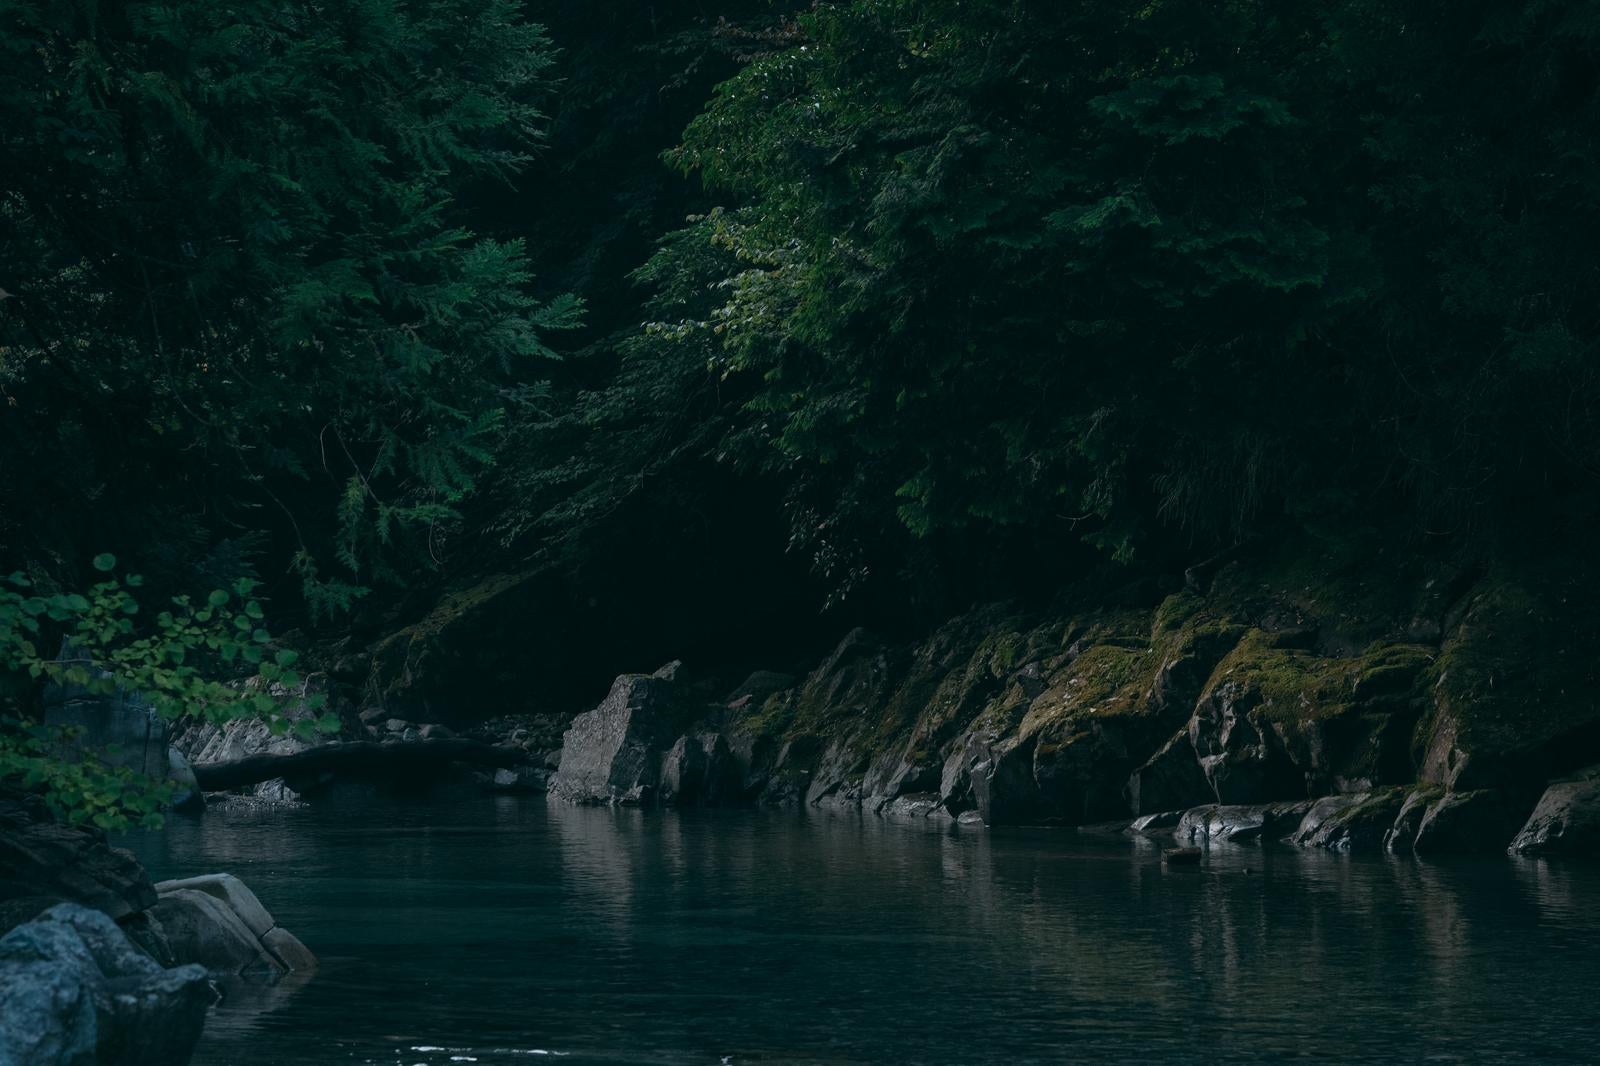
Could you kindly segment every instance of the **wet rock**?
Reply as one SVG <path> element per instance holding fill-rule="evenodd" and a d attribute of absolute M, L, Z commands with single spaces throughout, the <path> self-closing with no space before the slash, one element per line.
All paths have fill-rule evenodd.
<path fill-rule="evenodd" d="M 985 757 L 973 763 L 969 772 L 973 800 L 984 823 L 991 826 L 1025 824 L 1038 818 L 1039 804 L 1038 788 L 1033 775 L 1033 758 L 1036 738 L 1021 739 L 1013 737 L 989 746 Z"/>
<path fill-rule="evenodd" d="M 0 938 L 0 1062 L 10 1066 L 167 1066 L 188 1061 L 213 998 L 205 970 L 193 965 L 166 970 L 137 949 L 110 918 L 100 912 L 65 902 Z"/>
<path fill-rule="evenodd" d="M 705 787 L 709 759 L 698 738 L 683 735 L 676 741 L 663 758 L 660 774 L 660 797 L 663 803 L 690 802 L 700 797 Z"/>
<path fill-rule="evenodd" d="M 1534 800 L 1521 791 L 1513 789 L 1488 789 L 1446 793 L 1431 804 L 1419 825 L 1413 847 L 1418 853 L 1473 852 L 1503 851 L 1517 834 L 1534 804 Z"/>
<path fill-rule="evenodd" d="M 1311 806 L 1309 802 L 1243 805 L 1209 805 L 1183 812 L 1173 833 L 1179 839 L 1194 841 L 1205 839 L 1228 841 L 1239 843 L 1264 839 L 1277 839 L 1297 826 Z"/>
<path fill-rule="evenodd" d="M 1128 828 L 1130 832 L 1141 834 L 1153 834 L 1158 832 L 1174 830 L 1180 823 L 1184 812 L 1175 810 L 1143 815 L 1133 821 Z"/>
<path fill-rule="evenodd" d="M 547 790 L 550 772 L 547 767 L 522 766 L 516 769 L 500 768 L 484 776 L 484 783 L 490 791 L 506 793 L 525 793 L 542 792 Z"/>
<path fill-rule="evenodd" d="M 1419 829 L 1430 808 L 1444 793 L 1435 786 L 1418 786 L 1409 792 L 1392 826 L 1386 831 L 1383 841 L 1385 851 L 1398 854 L 1410 852 L 1414 849 Z"/>
<path fill-rule="evenodd" d="M 274 926 L 261 936 L 261 944 L 283 968 L 292 972 L 302 972 L 316 969 L 317 960 L 314 954 L 294 935 L 281 927 Z"/>
<path fill-rule="evenodd" d="M 948 813 L 943 808 L 938 795 L 933 793 L 908 793 L 897 797 L 883 806 L 880 813 L 888 816 L 906 818 L 949 818 Z"/>
<path fill-rule="evenodd" d="M 260 937 L 275 926 L 276 922 L 252 891 L 232 874 L 220 873 L 159 882 L 155 888 L 161 896 L 180 890 L 191 889 L 215 897 L 229 907 L 255 936 Z"/>
<path fill-rule="evenodd" d="M 1529 817 L 1511 843 L 1510 850 L 1514 853 L 1531 856 L 1600 856 L 1600 766 L 1594 766 L 1566 780 L 1555 782 L 1548 786 Z"/>
<path fill-rule="evenodd" d="M 1189 738 L 1189 730 L 1185 729 L 1175 735 L 1154 755 L 1130 776 L 1127 789 L 1130 808 L 1134 814 L 1141 815 L 1201 805 L 1215 798 L 1208 780 L 1201 767 Z"/>
<path fill-rule="evenodd" d="M 1276 736 L 1253 713 L 1264 698 L 1257 688 L 1227 680 L 1213 689 L 1197 708 L 1188 728 L 1189 742 L 1197 754 L 1201 771 L 1218 801 L 1224 804 L 1249 804 L 1304 792 L 1304 779 L 1274 741 Z"/>
<path fill-rule="evenodd" d="M 564 735 L 560 766 L 549 782 L 549 794 L 565 801 L 582 804 L 647 804 L 655 801 L 658 789 L 662 749 L 676 736 L 673 682 L 641 674 L 618 676 L 605 700 L 595 710 L 578 715 Z"/>
<path fill-rule="evenodd" d="M 1524 785 L 1562 776 L 1600 758 L 1600 704 L 1593 699 L 1596 677 L 1593 649 L 1600 640 L 1600 598 L 1593 595 L 1594 573 L 1569 561 L 1534 556 L 1492 569 L 1469 593 L 1440 650 L 1433 693 L 1435 709 L 1426 730 L 1419 779 L 1459 792 Z"/>
<path fill-rule="evenodd" d="M 1169 865 L 1194 865 L 1200 862 L 1203 854 L 1202 849 L 1195 847 L 1176 847 L 1165 849 L 1162 854 L 1163 862 Z"/>
<path fill-rule="evenodd" d="M 1361 850 L 1376 850 L 1384 846 L 1385 839 L 1406 801 L 1408 789 L 1392 788 L 1365 793 L 1324 797 L 1314 802 L 1289 840 L 1300 846 L 1342 851 Z"/>
<path fill-rule="evenodd" d="M 734 755 L 725 737 L 718 732 L 709 731 L 680 737 L 663 757 L 660 775 L 660 798 L 662 802 L 683 805 L 696 803 L 714 805 L 735 800 L 739 793 L 739 772 Z"/>
<path fill-rule="evenodd" d="M 270 976 L 282 971 L 280 964 L 266 953 L 259 939 L 224 901 L 213 895 L 194 889 L 176 889 L 163 895 L 151 910 L 163 928 L 166 940 L 175 958 L 184 963 L 198 964 L 211 973 L 256 976 Z"/>

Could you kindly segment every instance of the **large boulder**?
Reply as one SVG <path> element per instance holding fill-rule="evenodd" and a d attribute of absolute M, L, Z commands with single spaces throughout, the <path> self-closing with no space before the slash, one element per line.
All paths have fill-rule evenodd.
<path fill-rule="evenodd" d="M 201 1031 L 206 1011 L 214 998 L 206 972 L 198 965 L 164 969 L 136 948 L 110 918 L 98 911 L 64 902 L 0 939 L 0 1066 L 174 1066 L 187 1062 Z"/>
<path fill-rule="evenodd" d="M 1419 779 L 1460 792 L 1505 787 L 1519 788 L 1568 774 L 1600 758 L 1600 702 L 1593 697 L 1600 679 L 1600 660 L 1591 652 L 1600 638 L 1600 578 L 1591 559 L 1526 558 L 1514 569 L 1502 566 L 1491 571 L 1468 596 L 1460 618 L 1440 647 L 1434 689 L 1435 709 L 1424 730 Z"/>
<path fill-rule="evenodd" d="M 549 795 L 574 804 L 649 804 L 658 798 L 662 752 L 677 737 L 674 683 L 664 678 L 646 675 L 624 675 L 617 678 L 605 700 L 596 709 L 577 716 L 564 734 L 560 765 L 548 785 Z"/>
<path fill-rule="evenodd" d="M 1511 842 L 1510 850 L 1517 854 L 1532 856 L 1600 856 L 1600 766 L 1594 766 L 1570 778 L 1550 784 L 1524 825 Z"/>
<path fill-rule="evenodd" d="M 1289 840 L 1301 846 L 1341 851 L 1377 850 L 1383 846 L 1408 798 L 1408 790 L 1401 788 L 1386 788 L 1367 793 L 1330 796 L 1314 801 Z"/>
<path fill-rule="evenodd" d="M 162 882 L 155 887 L 161 896 L 149 913 L 159 924 L 163 943 L 176 961 L 203 965 L 210 973 L 270 977 L 287 972 L 315 968 L 316 957 L 293 935 L 279 926 L 255 894 L 234 875 L 222 873 Z"/>
<path fill-rule="evenodd" d="M 1419 853 L 1497 852 L 1505 850 L 1525 821 L 1535 801 L 1526 790 L 1504 788 L 1445 793 L 1431 804 L 1418 825 L 1412 848 Z"/>

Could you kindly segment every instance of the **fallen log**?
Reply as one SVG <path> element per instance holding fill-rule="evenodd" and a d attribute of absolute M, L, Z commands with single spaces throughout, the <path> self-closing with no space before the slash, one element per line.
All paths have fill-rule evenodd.
<path fill-rule="evenodd" d="M 254 755 L 192 766 L 201 791 L 219 791 L 243 787 L 282 777 L 306 777 L 332 772 L 360 775 L 396 775 L 456 761 L 500 769 L 530 763 L 531 757 L 522 749 L 457 738 L 441 739 L 333 742 L 294 753 Z"/>

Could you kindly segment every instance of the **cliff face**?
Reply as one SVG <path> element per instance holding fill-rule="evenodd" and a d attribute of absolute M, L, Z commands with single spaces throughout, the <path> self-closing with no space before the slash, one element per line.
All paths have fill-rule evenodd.
<path fill-rule="evenodd" d="M 1288 549 L 1190 572 L 1181 590 L 1139 604 L 1030 615 L 990 605 L 952 620 L 916 644 L 895 644 L 856 629 L 804 679 L 761 673 L 711 705 L 682 685 L 675 704 L 662 693 L 670 680 L 621 677 L 605 705 L 573 723 L 551 790 L 569 800 L 605 802 L 695 802 L 705 799 L 859 808 L 940 817 L 980 818 L 989 825 L 1105 823 L 1207 807 L 1263 809 L 1242 819 L 1260 833 L 1271 805 L 1303 803 L 1284 832 L 1300 831 L 1306 842 L 1346 848 L 1370 838 L 1400 849 L 1422 839 L 1437 847 L 1505 847 L 1552 779 L 1600 759 L 1600 713 L 1594 655 L 1600 623 L 1586 574 L 1549 562 L 1517 568 L 1411 564 L 1392 568 L 1381 557 L 1333 559 Z M 1190 820 L 1190 835 L 1214 835 L 1201 817 Z M 627 766 L 610 764 L 606 752 L 626 752 Z"/>

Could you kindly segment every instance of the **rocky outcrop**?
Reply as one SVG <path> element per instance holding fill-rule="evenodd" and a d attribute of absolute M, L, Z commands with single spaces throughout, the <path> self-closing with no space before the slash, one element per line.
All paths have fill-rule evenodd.
<path fill-rule="evenodd" d="M 198 964 L 213 974 L 266 977 L 315 968 L 315 956 L 293 935 L 280 927 L 258 899 L 239 879 L 229 874 L 212 874 L 156 884 L 159 899 L 149 911 L 172 958 L 177 962 Z"/>
<path fill-rule="evenodd" d="M 658 798 L 663 748 L 672 744 L 677 707 L 673 682 L 662 677 L 643 675 L 618 676 L 605 700 L 594 710 L 577 716 L 564 736 L 560 765 L 548 785 L 549 794 L 570 802 L 584 804 L 651 804 Z"/>
<path fill-rule="evenodd" d="M 62 903 L 0 937 L 0 1066 L 167 1066 L 187 1062 L 202 1029 L 205 1014 L 214 997 L 205 969 L 191 965 L 165 969 L 135 947 L 107 915 L 79 905 Z"/>
<path fill-rule="evenodd" d="M 976 819 L 990 825 L 1124 823 L 1198 842 L 1288 841 L 1325 849 L 1436 853 L 1497 850 L 1517 838 L 1523 851 L 1556 850 L 1589 837 L 1590 785 L 1554 787 L 1523 835 L 1516 834 L 1549 774 L 1600 757 L 1600 713 L 1586 693 L 1598 690 L 1591 660 L 1553 647 L 1541 625 L 1600 636 L 1600 613 L 1559 574 L 1509 573 L 1440 561 L 1376 565 L 1381 549 L 1332 560 L 1303 544 L 1233 554 L 1162 595 L 1158 584 L 1086 601 L 1119 604 L 1082 611 L 1080 602 L 1033 614 L 993 604 L 952 620 L 920 641 L 902 644 L 856 628 L 803 678 L 759 670 L 718 702 L 689 691 L 679 673 L 623 676 L 599 708 L 575 719 L 566 733 L 550 792 L 572 802 L 641 803 L 747 802 L 860 809 L 910 817 Z"/>
<path fill-rule="evenodd" d="M 1593 766 L 1580 773 L 1549 785 L 1524 825 L 1516 834 L 1509 849 L 1516 854 L 1531 856 L 1600 856 L 1600 766 Z"/>
<path fill-rule="evenodd" d="M 265 721 L 253 717 L 220 723 L 186 720 L 179 723 L 173 734 L 173 747 L 192 766 L 233 763 L 252 757 L 295 754 L 306 751 L 313 745 L 298 736 L 293 728 L 276 734 Z M 241 787 L 241 793 L 262 802 L 295 802 L 303 791 L 325 781 L 319 771 L 290 778 L 276 777 Z M 317 712 L 303 702 L 290 699 L 290 694 L 279 689 L 274 693 L 284 700 L 284 714 L 290 725 L 318 717 Z"/>

